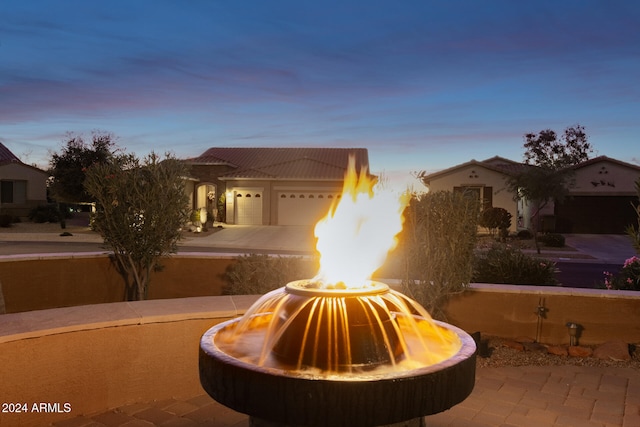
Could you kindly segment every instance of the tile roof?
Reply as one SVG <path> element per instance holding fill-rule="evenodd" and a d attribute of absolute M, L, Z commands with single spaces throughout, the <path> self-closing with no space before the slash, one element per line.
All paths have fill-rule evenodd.
<path fill-rule="evenodd" d="M 617 164 L 621 166 L 633 169 L 640 170 L 640 166 L 634 164 L 628 163 L 612 158 L 603 155 L 585 161 L 576 165 L 570 167 L 575 170 L 594 164 L 602 162 L 609 162 Z"/>
<path fill-rule="evenodd" d="M 22 163 L 19 158 L 12 153 L 5 145 L 0 142 L 0 164 L 11 163 L 11 162 Z"/>
<path fill-rule="evenodd" d="M 205 165 L 228 165 L 235 169 L 219 177 L 223 179 L 280 179 L 313 180 L 343 180 L 350 154 L 355 156 L 357 169 L 368 166 L 368 154 L 367 149 L 359 148 L 282 148 L 260 147 L 253 148 L 215 147 L 209 149 L 197 158 L 187 159 L 187 163 Z"/>
<path fill-rule="evenodd" d="M 515 175 L 528 168 L 535 168 L 536 166 L 520 163 L 504 158 L 496 156 L 489 159 L 478 161 L 474 159 L 470 161 L 460 164 L 423 176 L 422 181 L 428 184 L 432 180 L 447 175 L 465 167 L 472 166 L 481 167 L 508 175 Z"/>

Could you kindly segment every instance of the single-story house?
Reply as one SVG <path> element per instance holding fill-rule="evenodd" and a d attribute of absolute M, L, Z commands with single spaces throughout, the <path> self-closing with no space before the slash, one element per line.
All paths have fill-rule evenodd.
<path fill-rule="evenodd" d="M 368 150 L 359 148 L 257 148 L 213 147 L 198 157 L 187 159 L 192 179 L 187 182 L 194 209 L 204 208 L 218 220 L 231 224 L 248 225 L 313 225 L 327 213 L 333 200 L 340 196 L 350 156 L 354 157 L 357 170 L 369 167 Z"/>
<path fill-rule="evenodd" d="M 25 164 L 7 148 L 4 144 L 0 143 L 0 213 L 16 216 L 27 216 L 32 209 L 40 204 L 47 204 L 46 183 L 49 175 L 44 171 L 36 167 Z"/>
<path fill-rule="evenodd" d="M 543 231 L 553 231 L 561 233 L 589 233 L 618 234 L 623 233 L 627 225 L 636 223 L 637 219 L 634 207 L 638 202 L 638 196 L 635 189 L 635 183 L 640 177 L 640 166 L 627 163 L 604 156 L 600 156 L 574 166 L 574 185 L 570 188 L 569 195 L 562 203 L 549 203 L 541 213 L 541 227 Z M 512 214 L 512 232 L 525 228 L 530 228 L 532 217 L 532 207 L 524 200 L 514 200 L 514 195 L 506 188 L 506 179 L 529 165 L 496 156 L 483 161 L 474 160 L 422 177 L 424 184 L 432 191 L 465 191 L 474 193 L 482 202 L 484 207 L 502 207 Z"/>

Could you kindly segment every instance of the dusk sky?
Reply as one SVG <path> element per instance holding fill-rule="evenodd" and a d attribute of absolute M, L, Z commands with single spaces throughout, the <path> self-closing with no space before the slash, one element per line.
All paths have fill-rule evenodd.
<path fill-rule="evenodd" d="M 561 134 L 568 126 L 583 125 L 595 150 L 592 156 L 603 155 L 640 165 L 640 3 L 635 1 L 484 1 L 314 1 L 170 1 L 146 0 L 76 1 L 0 1 L 0 141 L 25 162 L 46 168 L 52 151 L 60 151 L 68 131 L 90 139 L 92 129 L 116 134 L 119 146 L 142 157 L 153 150 L 161 154 L 168 151 L 181 158 L 194 157 L 214 146 L 241 147 L 368 147 L 372 172 L 405 176 L 420 170 L 432 172 L 474 159 L 483 160 L 497 155 L 522 161 L 524 134 L 550 128 Z"/>

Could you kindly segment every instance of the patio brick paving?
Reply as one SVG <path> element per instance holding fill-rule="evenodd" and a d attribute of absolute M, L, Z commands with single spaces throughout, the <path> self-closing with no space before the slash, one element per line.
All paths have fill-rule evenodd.
<path fill-rule="evenodd" d="M 430 427 L 529 427 L 563 426 L 572 427 L 636 427 L 640 425 L 640 371 L 629 368 L 603 368 L 568 366 L 530 366 L 526 367 L 478 368 L 474 391 L 466 400 L 447 411 L 426 417 L 426 425 Z M 205 394 L 181 401 L 171 399 L 158 402 L 137 403 L 97 414 L 84 415 L 56 423 L 56 427 L 133 427 L 142 426 L 183 427 L 199 426 L 222 427 L 249 427 L 248 417 L 218 404 Z"/>

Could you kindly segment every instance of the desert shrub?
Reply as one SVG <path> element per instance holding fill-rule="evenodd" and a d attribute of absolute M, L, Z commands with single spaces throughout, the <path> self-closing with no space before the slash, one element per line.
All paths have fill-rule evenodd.
<path fill-rule="evenodd" d="M 607 289 L 640 291 L 640 257 L 634 256 L 625 261 L 622 268 L 618 274 L 613 274 L 609 272 L 604 272 L 605 277 L 604 284 Z"/>
<path fill-rule="evenodd" d="M 52 204 L 48 204 L 44 205 L 39 205 L 31 210 L 28 217 L 32 222 L 39 223 L 55 223 L 60 221 L 61 217 L 60 211 L 56 205 Z"/>
<path fill-rule="evenodd" d="M 491 207 L 486 209 L 481 213 L 478 224 L 482 227 L 486 228 L 491 236 L 495 237 L 498 232 L 501 239 L 507 238 L 509 228 L 511 227 L 511 220 L 512 216 L 506 209 L 498 207 Z"/>
<path fill-rule="evenodd" d="M 404 229 L 400 236 L 400 246 L 405 267 L 405 276 L 402 280 L 403 291 L 421 304 L 435 318 L 444 320 L 445 314 L 442 309 L 450 295 L 464 291 L 472 278 L 474 249 L 477 239 L 477 230 L 479 210 L 479 203 L 477 199 L 466 197 L 465 194 L 442 191 L 414 197 L 405 212 L 405 220 Z"/>
<path fill-rule="evenodd" d="M 556 233 L 546 233 L 540 236 L 541 241 L 545 246 L 552 247 L 565 247 L 565 239 L 563 235 Z"/>
<path fill-rule="evenodd" d="M 0 217 L 0 227 L 4 228 L 8 228 L 12 226 L 13 220 L 13 219 L 12 215 L 6 214 L 1 214 Z"/>
<path fill-rule="evenodd" d="M 225 274 L 227 284 L 222 293 L 229 295 L 263 294 L 283 286 L 294 280 L 313 278 L 316 272 L 315 265 L 309 260 L 299 257 L 274 256 L 258 254 L 250 254 L 238 257 L 235 263 L 229 266 Z"/>
<path fill-rule="evenodd" d="M 510 245 L 495 243 L 488 250 L 477 252 L 474 262 L 473 282 L 485 283 L 528 285 L 555 285 L 556 281 L 554 276 L 555 264 L 551 261 L 528 255 Z"/>
<path fill-rule="evenodd" d="M 533 238 L 533 235 L 531 231 L 527 229 L 523 229 L 518 231 L 516 237 L 521 240 L 528 240 Z"/>

